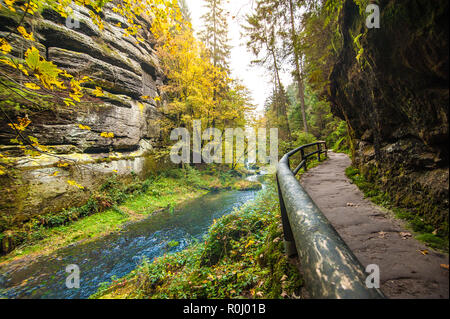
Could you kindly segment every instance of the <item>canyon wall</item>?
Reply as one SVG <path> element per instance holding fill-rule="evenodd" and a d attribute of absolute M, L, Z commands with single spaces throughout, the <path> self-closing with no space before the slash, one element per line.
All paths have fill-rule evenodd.
<path fill-rule="evenodd" d="M 352 0 L 346 0 L 339 21 L 343 39 L 343 46 L 330 78 L 331 84 L 330 98 L 333 113 L 349 123 L 354 144 L 354 163 L 370 181 L 378 184 L 398 205 L 413 210 L 418 218 L 434 225 L 436 234 L 448 235 L 449 168 L 448 135 L 448 101 L 449 96 L 448 81 L 448 1 L 408 1 L 386 0 L 378 1 L 381 15 L 380 28 L 367 29 L 366 18 Z M 359 51 L 354 38 L 363 33 L 359 41 L 364 51 L 361 59 L 357 58 Z"/>
<path fill-rule="evenodd" d="M 37 47 L 43 56 L 71 74 L 82 77 L 87 75 L 95 81 L 86 86 L 92 90 L 98 85 L 106 94 L 98 99 L 92 93 L 87 101 L 68 107 L 45 97 L 38 105 L 27 105 L 27 102 L 2 90 L 2 97 L 26 106 L 31 122 L 26 133 L 37 138 L 41 144 L 49 146 L 55 155 L 47 154 L 35 157 L 25 156 L 17 145 L 10 141 L 16 137 L 3 116 L 0 120 L 0 152 L 7 154 L 17 163 L 12 176 L 0 176 L 2 191 L 0 202 L 0 216 L 3 224 L 19 224 L 37 215 L 55 212 L 71 206 L 83 204 L 104 179 L 115 174 L 120 176 L 145 175 L 157 165 L 149 154 L 160 139 L 158 124 L 159 115 L 153 98 L 159 95 L 159 87 L 164 83 L 154 51 L 154 41 L 149 31 L 151 23 L 150 19 L 140 18 L 141 36 L 146 40 L 138 45 L 132 37 L 122 37 L 123 29 L 116 26 L 120 21 L 123 27 L 127 27 L 127 20 L 112 11 L 108 3 L 103 11 L 104 30 L 100 30 L 91 20 L 87 8 L 73 5 L 74 14 L 69 23 L 57 13 L 45 8 L 38 19 L 25 20 L 25 28 L 33 33 L 36 41 L 28 41 L 19 36 L 16 29 L 20 21 L 20 15 L 14 15 L 5 10 L 0 11 L 0 38 L 10 34 L 9 41 L 13 47 L 12 56 L 22 58 L 26 50 L 32 46 Z M 12 120 L 24 115 L 21 109 L 8 107 L 6 111 Z M 101 137 L 102 132 L 114 132 L 114 138 Z M 81 129 L 78 124 L 89 126 L 91 130 Z M 151 97 L 143 100 L 142 95 Z M 75 181 L 79 187 L 68 181 Z"/>

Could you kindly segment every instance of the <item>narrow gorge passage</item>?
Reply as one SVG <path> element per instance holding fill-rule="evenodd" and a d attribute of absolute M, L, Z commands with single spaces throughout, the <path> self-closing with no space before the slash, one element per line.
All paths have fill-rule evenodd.
<path fill-rule="evenodd" d="M 381 290 L 390 298 L 449 298 L 449 284 L 448 271 L 441 268 L 440 264 L 448 264 L 449 260 L 447 256 L 429 248 L 412 237 L 401 235 L 411 232 L 406 229 L 405 222 L 395 218 L 388 211 L 377 206 L 365 198 L 357 186 L 351 183 L 345 174 L 345 169 L 351 165 L 351 161 L 347 155 L 330 152 L 328 161 L 302 175 L 301 183 L 305 189 L 360 261 L 364 267 L 370 264 L 376 264 L 380 267 L 381 283 Z M 424 255 L 421 251 L 427 250 L 428 254 Z"/>

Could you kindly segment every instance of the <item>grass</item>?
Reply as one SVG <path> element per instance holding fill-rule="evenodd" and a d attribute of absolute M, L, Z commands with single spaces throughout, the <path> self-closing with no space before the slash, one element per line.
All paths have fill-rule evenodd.
<path fill-rule="evenodd" d="M 209 171 L 200 171 L 189 168 L 184 170 L 178 169 L 165 171 L 158 176 L 143 181 L 136 179 L 130 183 L 122 183 L 114 177 L 106 181 L 100 189 L 92 195 L 91 199 L 84 205 L 33 219 L 18 229 L 9 229 L 1 233 L 2 236 L 8 235 L 22 242 L 17 248 L 5 256 L 0 257 L 0 263 L 31 255 L 48 254 L 58 249 L 79 241 L 91 240 L 119 230 L 125 223 L 142 219 L 154 212 L 162 209 L 171 208 L 184 201 L 202 196 L 211 190 L 226 189 L 246 189 L 240 185 L 240 174 L 235 175 L 221 170 Z"/>
<path fill-rule="evenodd" d="M 124 278 L 116 279 L 112 284 L 106 283 L 90 298 L 148 298 L 163 299 L 206 298 L 210 299 L 235 298 L 294 298 L 300 294 L 302 281 L 296 266 L 290 263 L 283 253 L 282 229 L 279 213 L 277 195 L 272 176 L 268 187 L 260 193 L 256 200 L 247 204 L 218 220 L 210 229 L 203 242 L 195 244 L 183 251 L 158 258 L 152 261 L 145 261 L 136 269 Z"/>
<path fill-rule="evenodd" d="M 104 283 L 91 298 L 112 299 L 143 299 L 152 298 L 156 299 L 205 298 L 211 299 L 244 298 L 266 299 L 289 298 L 298 298 L 303 283 L 297 267 L 284 254 L 283 236 L 277 192 L 273 176 L 268 176 L 267 186 L 254 201 L 247 203 L 240 208 L 216 221 L 205 237 L 203 242 L 194 244 L 186 250 L 144 262 L 128 275 L 120 279 L 114 278 L 113 283 Z M 307 167 L 312 168 L 320 164 L 317 160 L 311 160 Z"/>
<path fill-rule="evenodd" d="M 363 192 L 366 197 L 376 204 L 385 208 L 392 212 L 395 217 L 407 221 L 408 228 L 414 232 L 415 232 L 415 238 L 433 248 L 446 252 L 448 252 L 449 244 L 449 237 L 443 237 L 433 234 L 435 228 L 430 224 L 426 223 L 420 216 L 416 215 L 413 211 L 395 206 L 389 195 L 381 190 L 378 186 L 366 180 L 366 178 L 362 175 L 358 169 L 351 166 L 346 169 L 346 176 Z"/>

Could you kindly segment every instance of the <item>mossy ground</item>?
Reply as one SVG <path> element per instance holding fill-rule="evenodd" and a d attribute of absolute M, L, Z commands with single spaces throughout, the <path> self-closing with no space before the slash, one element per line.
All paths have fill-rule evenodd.
<path fill-rule="evenodd" d="M 152 261 L 146 261 L 126 277 L 114 280 L 112 284 L 106 284 L 91 298 L 182 298 L 213 298 L 294 298 L 299 295 L 302 284 L 301 277 L 295 265 L 286 258 L 283 252 L 282 227 L 279 212 L 278 199 L 273 176 L 270 176 L 271 181 L 255 200 L 246 204 L 240 208 L 218 220 L 210 229 L 203 242 L 195 244 L 186 250 L 158 258 Z"/>
<path fill-rule="evenodd" d="M 366 197 L 376 204 L 390 210 L 396 217 L 407 221 L 410 229 L 416 233 L 416 238 L 433 248 L 448 252 L 449 246 L 449 240 L 448 236 L 441 236 L 437 234 L 434 227 L 412 211 L 407 209 L 398 207 L 394 205 L 394 201 L 390 197 L 388 193 L 384 192 L 376 185 L 368 181 L 358 169 L 351 166 L 346 169 L 346 174 L 355 185 L 363 192 Z"/>
<path fill-rule="evenodd" d="M 152 213 L 161 209 L 170 208 L 183 201 L 199 197 L 212 190 L 227 189 L 247 189 L 250 185 L 241 181 L 243 174 L 239 172 L 227 172 L 220 168 L 199 171 L 191 168 L 183 169 L 174 169 L 166 171 L 157 176 L 142 181 L 136 177 L 132 182 L 124 184 L 115 177 L 110 178 L 99 190 L 94 193 L 85 205 L 36 218 L 23 225 L 20 229 L 7 229 L 0 233 L 0 240 L 7 236 L 20 243 L 17 248 L 8 254 L 0 258 L 0 263 L 33 254 L 46 254 L 73 243 L 84 240 L 90 240 L 118 230 L 127 222 L 140 220 Z"/>

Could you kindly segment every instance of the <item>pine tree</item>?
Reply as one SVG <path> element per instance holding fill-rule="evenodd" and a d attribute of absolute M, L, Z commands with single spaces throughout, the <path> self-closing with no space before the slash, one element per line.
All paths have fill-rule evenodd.
<path fill-rule="evenodd" d="M 200 34 L 200 38 L 201 40 L 209 50 L 211 54 L 211 61 L 215 67 L 219 67 L 225 70 L 228 70 L 228 62 L 230 55 L 231 46 L 229 45 L 227 15 L 228 14 L 223 7 L 223 0 L 205 0 L 208 12 L 202 16 L 205 27 Z"/>
<path fill-rule="evenodd" d="M 284 58 L 280 49 L 278 41 L 278 34 L 281 32 L 280 25 L 276 19 L 277 15 L 273 13 L 276 8 L 270 2 L 268 6 L 266 1 L 258 1 L 255 9 L 253 13 L 246 16 L 246 24 L 242 25 L 247 39 L 246 45 L 256 58 L 252 63 L 266 68 L 273 73 L 274 83 L 273 103 L 270 105 L 274 115 L 277 119 L 278 126 L 284 134 L 287 139 L 291 134 L 288 121 L 287 112 L 287 102 L 286 93 L 281 80 L 281 65 Z"/>

